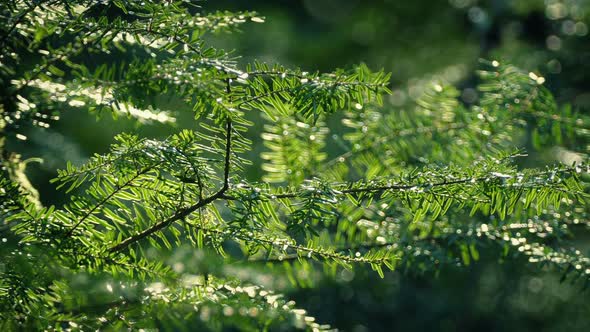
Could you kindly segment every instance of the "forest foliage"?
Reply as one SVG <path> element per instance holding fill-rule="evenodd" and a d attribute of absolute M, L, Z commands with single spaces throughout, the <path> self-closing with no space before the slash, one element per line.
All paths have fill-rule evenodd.
<path fill-rule="evenodd" d="M 183 1 L 85 1 L 17 0 L 1 3 L 0 53 L 2 170 L 0 180 L 0 317 L 2 330 L 39 329 L 75 330 L 156 328 L 165 330 L 202 328 L 220 330 L 231 326 L 245 330 L 330 329 L 329 322 L 319 322 L 271 286 L 285 279 L 297 287 L 313 287 L 317 274 L 334 275 L 344 270 L 369 269 L 384 279 L 393 269 L 437 275 L 444 266 L 467 267 L 479 260 L 482 249 L 504 262 L 521 257 L 544 271 L 556 271 L 583 289 L 590 284 L 590 259 L 571 242 L 588 228 L 588 164 L 586 159 L 590 118 L 568 105 L 556 102 L 541 73 L 528 72 L 500 60 L 480 60 L 476 104 L 463 103 L 459 87 L 442 80 L 424 82 L 419 98 L 393 106 L 387 97 L 391 93 L 390 74 L 363 65 L 326 73 L 263 62 L 241 66 L 235 54 L 206 44 L 221 33 L 239 33 L 242 25 L 263 23 L 266 19 L 256 12 L 206 11 L 206 4 Z M 96 154 L 82 164 L 68 163 L 52 180 L 67 203 L 45 206 L 26 174 L 27 165 L 37 159 L 25 159 L 9 142 L 28 140 L 22 128 L 32 125 L 47 129 L 68 112 L 87 111 L 102 117 L 129 117 L 142 124 L 161 123 L 177 128 L 175 134 L 163 139 L 122 132 L 106 154 Z M 564 150 L 562 162 L 527 166 L 528 153 L 557 146 Z M 177 119 L 188 111 L 194 124 L 180 129 Z M 252 167 L 260 167 L 263 177 L 254 180 L 247 174 Z M 263 139 L 263 151 L 255 155 L 252 139 Z M 167 109 L 161 98 L 174 99 L 181 107 Z M 262 134 L 251 130 L 262 121 Z"/>

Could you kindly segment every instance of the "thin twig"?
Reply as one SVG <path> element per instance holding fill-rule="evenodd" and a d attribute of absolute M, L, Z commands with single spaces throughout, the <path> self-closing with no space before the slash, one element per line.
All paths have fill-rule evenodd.
<path fill-rule="evenodd" d="M 330 194 L 334 196 L 338 196 L 348 194 L 375 193 L 390 191 L 400 191 L 417 189 L 422 188 L 427 188 L 440 187 L 452 185 L 469 183 L 473 184 L 492 180 L 500 178 L 496 175 L 490 174 L 484 176 L 463 178 L 455 180 L 444 180 L 440 182 L 430 183 L 396 184 L 376 186 L 369 186 L 365 187 L 340 189 L 336 188 Z M 302 198 L 302 191 L 292 191 L 281 193 L 260 193 L 257 197 L 268 199 Z M 536 177 L 545 176 L 551 174 L 566 174 L 576 172 L 575 167 L 566 167 L 562 169 L 542 171 L 530 175 Z M 553 187 L 552 189 L 566 193 L 584 195 L 583 191 Z M 510 185 L 510 188 L 517 188 L 532 189 L 537 188 L 534 183 L 530 184 L 525 183 L 517 185 Z M 240 200 L 240 197 L 229 195 L 222 195 L 222 198 L 228 200 Z M 243 187 L 241 188 L 249 189 L 249 187 Z M 520 155 L 514 155 L 510 157 L 519 156 Z M 347 186 L 343 184 L 342 187 Z M 327 195 L 329 193 L 323 193 Z"/>
<path fill-rule="evenodd" d="M 233 127 L 231 118 L 228 116 L 226 124 L 226 142 L 223 186 L 214 194 L 206 198 L 201 200 L 195 204 L 186 208 L 180 210 L 166 220 L 162 221 L 143 231 L 124 240 L 118 244 L 108 249 L 108 252 L 112 253 L 121 251 L 130 245 L 139 241 L 167 227 L 175 222 L 183 219 L 195 211 L 209 204 L 218 199 L 223 198 L 225 193 L 229 188 L 229 176 L 231 160 L 231 148 Z"/>
<path fill-rule="evenodd" d="M 131 178 L 121 185 L 117 186 L 110 194 L 105 197 L 99 202 L 97 203 L 81 217 L 75 225 L 71 227 L 71 229 L 63 237 L 70 237 L 76 229 L 79 226 L 98 209 L 101 207 L 115 195 L 128 186 L 134 181 L 142 175 L 148 172 L 151 168 L 151 167 L 140 171 Z"/>

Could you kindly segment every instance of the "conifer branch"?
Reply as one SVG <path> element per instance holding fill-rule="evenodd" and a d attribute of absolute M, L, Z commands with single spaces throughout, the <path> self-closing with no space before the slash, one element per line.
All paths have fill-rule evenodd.
<path fill-rule="evenodd" d="M 148 167 L 138 172 L 132 177 L 126 181 L 122 184 L 115 187 L 113 191 L 106 196 L 100 201 L 98 202 L 81 217 L 70 229 L 63 237 L 70 237 L 77 228 L 79 226 L 89 217 L 97 210 L 104 206 L 106 203 L 118 193 L 132 184 L 133 181 L 137 180 L 140 176 L 145 174 L 150 171 L 153 167 Z"/>
<path fill-rule="evenodd" d="M 0 15 L 7 23 L 0 36 L 3 54 L 0 78 L 2 97 L 0 128 L 0 153 L 5 158 L 0 176 L 0 323 L 4 330 L 103 329 L 176 327 L 180 316 L 200 328 L 254 330 L 324 329 L 290 301 L 250 283 L 264 283 L 262 274 L 297 283 L 345 268 L 371 268 L 384 278 L 383 268 L 440 273 L 443 265 L 461 267 L 496 254 L 504 260 L 519 256 L 590 285 L 590 259 L 572 238 L 588 227 L 588 118 L 568 105 L 558 106 L 542 76 L 496 61 L 488 62 L 474 88 L 472 79 L 453 87 L 464 71 L 457 66 L 428 78 L 413 78 L 381 106 L 392 80 L 387 72 L 371 70 L 365 65 L 323 73 L 254 61 L 242 67 L 233 52 L 209 46 L 210 32 L 233 31 L 243 23 L 264 21 L 253 12 L 208 12 L 184 0 L 146 1 L 0 0 Z M 27 198 L 26 161 L 10 157 L 40 141 L 37 135 L 28 141 L 17 133 L 29 124 L 47 127 L 61 110 L 112 110 L 115 116 L 126 113 L 140 123 L 174 123 L 178 109 L 159 110 L 183 103 L 196 116 L 198 129 L 184 129 L 164 139 L 120 133 L 108 153 L 92 155 L 81 167 L 70 161 L 52 182 L 65 192 L 66 206 L 42 206 Z M 519 153 L 502 152 L 521 143 L 536 149 L 557 146 L 562 165 L 542 165 L 543 160 L 512 161 Z M 329 128 L 328 114 L 347 109 L 341 127 Z M 563 34 L 579 34 L 584 24 L 563 24 Z M 263 151 L 256 159 L 260 142 L 252 142 L 252 134 L 262 126 Z M 251 112 L 262 112 L 262 123 L 252 123 Z M 573 15 L 567 3 L 558 11 Z M 197 265 L 190 257 L 200 247 Z M 84 296 L 90 285 L 96 298 Z M 329 146 L 331 134 L 340 147 Z M 277 263 L 262 268 L 254 262 Z M 249 173 L 250 163 L 261 171 Z M 171 96 L 173 103 L 162 100 L 161 96 Z M 162 244 L 174 253 L 159 251 Z M 58 139 L 42 143 L 59 145 Z"/>
<path fill-rule="evenodd" d="M 167 219 L 160 222 L 145 230 L 122 241 L 118 244 L 108 249 L 108 253 L 114 253 L 125 249 L 130 245 L 150 236 L 155 233 L 169 226 L 175 222 L 183 219 L 195 211 L 206 206 L 211 203 L 219 199 L 224 197 L 225 192 L 229 189 L 229 178 L 231 162 L 231 150 L 233 126 L 231 118 L 229 115 L 226 119 L 226 138 L 225 157 L 223 175 L 223 183 L 221 188 L 212 195 L 201 200 L 195 204 L 189 207 L 181 209 Z"/>
<path fill-rule="evenodd" d="M 491 172 L 483 176 L 475 176 L 451 180 L 445 180 L 438 182 L 412 183 L 406 184 L 400 183 L 396 183 L 389 185 L 370 185 L 354 187 L 352 183 L 347 185 L 336 185 L 331 188 L 332 190 L 328 195 L 339 196 L 349 194 L 378 193 L 388 191 L 404 191 L 420 189 L 426 189 L 456 185 L 461 184 L 475 184 L 485 182 L 496 179 L 502 179 L 511 178 L 516 175 L 503 174 L 495 172 Z M 579 166 L 577 167 L 566 167 L 556 170 L 539 171 L 531 174 L 531 176 L 535 176 L 541 178 L 548 175 L 557 174 L 574 174 L 579 172 Z M 271 199 L 300 198 L 303 194 L 300 192 L 283 192 L 281 193 L 260 193 L 264 196 Z M 554 188 L 554 190 L 560 191 L 577 195 L 584 194 L 582 191 L 569 189 Z M 534 188 L 525 184 L 511 184 L 511 188 Z M 238 200 L 239 198 L 226 195 L 225 199 Z"/>
<path fill-rule="evenodd" d="M 341 154 L 325 163 L 325 167 L 330 167 L 339 162 L 356 154 L 368 151 L 392 140 L 410 136 L 425 134 L 429 134 L 449 131 L 450 130 L 460 130 L 466 128 L 468 125 L 461 123 L 454 123 L 446 126 L 432 126 L 412 128 L 403 129 L 393 132 L 389 135 L 383 136 L 376 140 L 371 145 L 365 146 L 359 149 L 350 150 Z"/>
<path fill-rule="evenodd" d="M 16 18 L 14 22 L 0 40 L 0 45 L 4 45 L 7 40 L 14 31 L 18 25 L 22 22 L 27 15 L 36 10 L 36 8 L 42 5 L 46 2 L 50 2 L 47 0 L 36 0 L 38 1 L 34 1 L 32 6 L 30 6 L 22 13 Z"/>

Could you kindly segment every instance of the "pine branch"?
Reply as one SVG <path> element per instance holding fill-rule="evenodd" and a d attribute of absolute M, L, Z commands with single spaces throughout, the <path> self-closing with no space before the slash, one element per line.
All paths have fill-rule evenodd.
<path fill-rule="evenodd" d="M 172 216 L 167 219 L 162 221 L 143 231 L 122 241 L 118 244 L 108 249 L 108 252 L 113 253 L 123 250 L 130 245 L 150 236 L 155 233 L 169 226 L 175 222 L 185 218 L 195 211 L 206 206 L 211 203 L 219 199 L 224 197 L 225 192 L 229 189 L 229 178 L 231 159 L 231 154 L 232 134 L 233 130 L 231 117 L 226 119 L 226 141 L 225 158 L 223 176 L 223 185 L 217 192 L 212 195 L 201 200 L 197 203 L 191 206 L 178 211 Z"/>
<path fill-rule="evenodd" d="M 324 166 L 329 167 L 357 154 L 368 151 L 393 140 L 398 140 L 405 137 L 426 134 L 446 132 L 450 130 L 460 130 L 469 127 L 465 124 L 459 123 L 453 123 L 445 126 L 433 126 L 401 129 L 386 136 L 382 136 L 378 139 L 374 141 L 371 145 L 365 146 L 359 149 L 350 150 L 326 162 Z"/>
<path fill-rule="evenodd" d="M 590 284 L 590 259 L 569 242 L 582 227 L 588 228 L 587 163 L 578 161 L 587 157 L 588 119 L 566 106 L 559 108 L 541 76 L 493 61 L 480 74 L 479 97 L 462 104 L 460 88 L 438 82 L 418 99 L 415 92 L 426 91 L 431 79 L 411 79 L 405 92 L 411 98 L 380 108 L 384 94 L 389 93 L 390 75 L 364 66 L 324 73 L 255 62 L 242 68 L 233 53 L 209 47 L 204 36 L 212 32 L 233 31 L 246 21 L 263 22 L 255 13 L 204 12 L 185 1 L 40 1 L 19 0 L 0 5 L 0 16 L 9 21 L 0 40 L 6 51 L 0 77 L 7 94 L 2 97 L 0 133 L 9 133 L 52 117 L 47 112 L 69 109 L 112 109 L 114 115 L 126 112 L 139 121 L 173 122 L 175 109 L 160 113 L 163 95 L 185 103 L 198 120 L 199 131 L 184 130 L 163 140 L 121 134 L 107 155 L 95 155 L 83 166 L 66 165 L 54 181 L 68 193 L 85 187 L 62 208 L 36 206 L 28 201 L 15 182 L 0 174 L 0 230 L 2 234 L 0 274 L 0 315 L 12 329 L 84 329 L 159 328 L 180 318 L 215 329 L 270 329 L 323 328 L 286 299 L 248 283 L 263 274 L 287 273 L 286 279 L 295 279 L 321 266 L 329 274 L 340 268 L 371 267 L 383 278 L 383 267 L 438 273 L 442 264 L 465 266 L 491 252 L 504 259 L 522 255 L 532 263 L 547 265 Z M 511 162 L 519 153 L 501 153 L 525 136 L 537 147 L 561 144 L 575 153 L 576 164 L 529 169 Z M 250 111 L 263 112 L 265 149 L 258 160 L 248 160 L 258 148 L 250 139 L 254 127 Z M 346 152 L 325 163 L 325 157 L 335 149 L 325 143 L 332 130 Z M 344 129 L 327 127 L 329 113 L 345 110 Z M 262 168 L 261 183 L 247 182 L 249 161 Z M 201 248 L 197 264 L 187 264 L 184 248 Z M 7 144 L 0 138 L 1 155 L 20 152 L 22 144 Z M 246 277 L 228 270 L 226 264 L 242 262 L 234 267 L 252 272 Z M 106 289 L 92 288 L 97 300 L 85 297 L 88 287 L 106 282 Z M 254 262 L 282 262 L 262 271 Z M 26 165 L 5 157 L 7 167 Z M 159 242 L 169 249 L 177 245 L 171 258 Z M 140 243 L 150 239 L 150 251 Z"/>
<path fill-rule="evenodd" d="M 57 54 L 52 54 L 52 57 L 47 60 L 40 66 L 36 68 L 27 77 L 17 88 L 14 93 L 15 96 L 20 94 L 25 88 L 29 87 L 29 84 L 36 79 L 42 73 L 49 68 L 52 64 L 60 61 L 64 61 L 69 58 L 71 58 L 78 54 L 91 48 L 100 42 L 109 31 L 110 30 L 105 30 L 102 34 L 93 39 L 91 42 L 85 43 L 80 42 L 80 47 L 76 49 L 70 49 L 66 54 L 64 50 L 59 50 L 63 53 L 53 52 Z M 91 32 L 84 36 L 80 36 L 80 39 L 90 37 L 92 33 Z"/>
<path fill-rule="evenodd" d="M 520 174 L 504 174 L 497 172 L 488 172 L 488 174 L 481 176 L 475 176 L 438 182 L 410 183 L 406 184 L 402 183 L 396 183 L 388 185 L 359 185 L 359 182 L 342 185 L 334 185 L 330 193 L 320 191 L 318 194 L 336 196 L 340 196 L 348 194 L 378 193 L 389 191 L 409 191 L 421 189 L 426 189 L 464 184 L 468 184 L 473 185 L 488 182 L 492 180 L 502 180 L 516 177 Z M 530 175 L 540 178 L 548 175 L 563 174 L 577 174 L 580 170 L 580 166 L 575 167 L 566 167 L 556 170 L 539 171 Z M 266 199 L 281 199 L 298 198 L 302 197 L 302 192 L 279 192 L 277 193 L 261 193 Z M 584 195 L 584 192 L 577 190 L 554 188 L 555 190 L 576 195 Z M 510 188 L 535 188 L 533 184 L 528 185 L 525 183 L 521 184 L 511 184 Z M 239 198 L 226 194 L 224 198 L 232 200 L 239 200 Z M 246 185 L 242 188 L 248 188 Z"/>
<path fill-rule="evenodd" d="M 7 31 L 0 39 L 0 45 L 3 46 L 19 24 L 22 23 L 26 16 L 33 12 L 38 7 L 39 7 L 45 3 L 49 3 L 49 0 L 36 0 L 38 1 L 33 1 L 33 5 L 28 7 L 28 8 L 19 15 L 14 22 Z"/>
<path fill-rule="evenodd" d="M 81 217 L 70 229 L 63 237 L 68 237 L 72 236 L 77 227 L 81 225 L 87 218 L 91 216 L 94 212 L 102 207 L 112 198 L 118 193 L 132 184 L 132 182 L 139 178 L 141 175 L 145 174 L 150 171 L 154 167 L 148 167 L 138 172 L 132 177 L 126 181 L 122 184 L 117 186 L 113 191 L 106 196 L 100 201 L 98 202 Z"/>

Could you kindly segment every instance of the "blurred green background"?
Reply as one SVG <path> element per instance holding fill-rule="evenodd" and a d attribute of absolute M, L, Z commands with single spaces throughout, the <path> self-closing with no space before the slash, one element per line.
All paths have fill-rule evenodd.
<path fill-rule="evenodd" d="M 315 71 L 327 71 L 363 62 L 373 69 L 384 69 L 392 73 L 392 93 L 385 104 L 399 107 L 419 96 L 422 82 L 438 79 L 453 83 L 462 89 L 461 100 L 468 105 L 477 102 L 475 71 L 480 57 L 510 62 L 524 69 L 541 73 L 559 103 L 570 103 L 575 109 L 586 110 L 590 105 L 590 45 L 589 40 L 590 0 L 415 0 L 411 1 L 389 0 L 378 1 L 356 0 L 216 0 L 202 3 L 203 10 L 255 10 L 266 17 L 266 23 L 245 25 L 241 34 L 206 36 L 209 44 L 229 50 L 235 49 L 241 63 L 250 63 L 255 59 Z M 341 272 L 337 277 L 319 280 L 316 288 L 305 289 L 287 288 L 287 295 L 320 320 L 346 331 L 517 331 L 590 331 L 590 304 L 587 292 L 582 292 L 579 285 L 560 284 L 559 275 L 528 266 L 523 259 L 498 265 L 498 256 L 483 254 L 481 261 L 466 268 L 446 267 L 437 272 L 423 275 L 412 271 L 396 271 L 381 279 L 371 271 Z M 196 127 L 188 110 L 180 115 L 175 128 L 164 125 L 137 125 L 130 119 L 113 120 L 107 115 L 97 121 L 95 116 L 72 109 L 64 111 L 61 120 L 48 129 L 26 128 L 29 142 L 10 142 L 12 151 L 21 151 L 24 158 L 38 156 L 44 159 L 43 164 L 29 163 L 28 172 L 46 204 L 62 204 L 49 180 L 67 159 L 79 165 L 92 154 L 106 152 L 116 133 L 133 130 L 143 136 L 164 137 L 182 127 Z M 249 133 L 256 142 L 248 178 L 260 179 L 260 124 Z M 162 100 L 172 108 L 176 105 L 174 100 Z"/>

